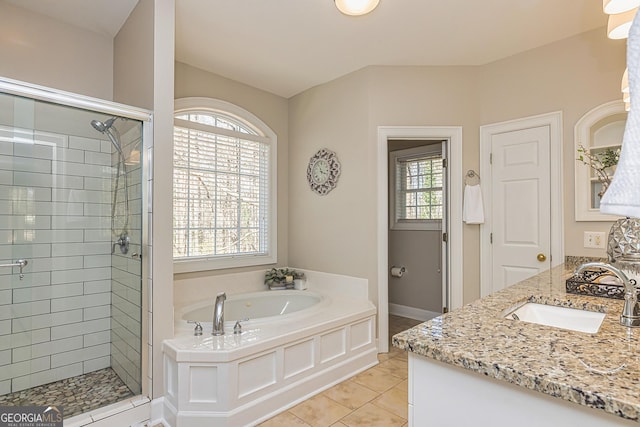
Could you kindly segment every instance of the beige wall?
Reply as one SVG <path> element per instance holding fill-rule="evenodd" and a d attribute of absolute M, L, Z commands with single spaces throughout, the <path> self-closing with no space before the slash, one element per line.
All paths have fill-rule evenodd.
<path fill-rule="evenodd" d="M 376 186 L 376 142 L 378 126 L 463 126 L 463 170 L 479 170 L 479 125 L 561 110 L 564 118 L 564 146 L 565 238 L 566 254 L 602 256 L 605 252 L 582 249 L 582 230 L 607 231 L 610 223 L 575 223 L 573 209 L 573 126 L 582 114 L 599 104 L 619 98 L 619 84 L 624 65 L 624 44 L 606 39 L 603 28 L 550 45 L 536 49 L 481 67 L 369 67 L 299 94 L 290 100 L 290 196 L 289 247 L 291 264 L 314 269 L 369 278 L 371 299 L 377 299 Z M 343 169 L 338 188 L 322 198 L 310 192 L 304 178 L 308 158 L 321 146 L 335 150 L 342 161 Z M 479 298 L 479 225 L 463 225 L 464 303 Z"/>
<path fill-rule="evenodd" d="M 113 93 L 113 98 L 116 102 L 153 110 L 154 66 L 154 0 L 140 0 L 116 36 L 113 41 L 114 50 L 113 69 L 114 78 Z"/>
<path fill-rule="evenodd" d="M 0 76 L 44 86 L 108 100 L 112 100 L 113 84 L 113 43 L 110 37 L 100 35 L 9 4 L 0 1 Z"/>
<path fill-rule="evenodd" d="M 289 264 L 288 251 L 288 222 L 290 216 L 288 198 L 289 171 L 288 162 L 289 141 L 288 118 L 288 103 L 286 99 L 176 61 L 175 66 L 175 98 L 194 97 L 208 97 L 223 100 L 241 107 L 255 115 L 265 123 L 276 133 L 278 140 L 277 152 L 278 174 L 278 265 L 284 266 Z M 229 273 L 229 269 L 216 271 L 179 274 L 175 275 L 175 284 L 176 292 L 180 292 L 180 286 L 187 282 L 197 282 L 198 278 L 205 280 L 209 276 Z M 271 266 L 261 266 L 236 269 L 232 272 L 255 270 L 265 270 Z"/>
<path fill-rule="evenodd" d="M 574 207 L 575 188 L 574 179 L 576 156 L 574 145 L 574 126 L 581 116 L 596 106 L 606 102 L 620 99 L 620 80 L 625 67 L 625 42 L 606 39 L 605 29 L 602 28 L 481 67 L 480 124 L 486 124 L 555 111 L 563 111 L 563 156 L 564 228 L 565 255 L 605 257 L 605 251 L 601 249 L 583 249 L 583 231 L 609 231 L 612 222 L 576 222 Z"/>

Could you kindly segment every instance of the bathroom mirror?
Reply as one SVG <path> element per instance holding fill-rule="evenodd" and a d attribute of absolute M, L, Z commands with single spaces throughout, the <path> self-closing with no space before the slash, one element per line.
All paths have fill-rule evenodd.
<path fill-rule="evenodd" d="M 575 126 L 574 135 L 575 181 L 575 221 L 613 221 L 618 217 L 600 213 L 599 206 L 606 184 L 602 181 L 612 177 L 616 166 L 607 167 L 603 172 L 607 177 L 599 176 L 595 169 L 587 164 L 589 156 L 601 159 L 618 151 L 622 143 L 627 115 L 623 101 L 619 100 L 606 103 L 595 107 L 579 119 Z M 585 162 L 578 159 L 582 156 Z"/>

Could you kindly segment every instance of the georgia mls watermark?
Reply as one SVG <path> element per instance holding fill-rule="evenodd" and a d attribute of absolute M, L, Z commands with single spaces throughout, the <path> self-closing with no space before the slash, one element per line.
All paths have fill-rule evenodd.
<path fill-rule="evenodd" d="M 0 406 L 0 427 L 63 427 L 63 408 L 54 406 Z"/>

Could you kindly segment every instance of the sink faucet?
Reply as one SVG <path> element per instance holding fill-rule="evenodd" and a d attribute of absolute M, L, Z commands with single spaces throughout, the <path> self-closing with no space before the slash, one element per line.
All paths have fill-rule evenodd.
<path fill-rule="evenodd" d="M 212 335 L 217 336 L 224 335 L 224 302 L 226 299 L 226 294 L 223 292 L 217 294 L 214 307 L 213 316 L 213 326 Z"/>
<path fill-rule="evenodd" d="M 598 268 L 606 270 L 612 273 L 622 281 L 625 292 L 625 298 L 623 310 L 620 319 L 620 324 L 627 327 L 640 327 L 640 305 L 637 298 L 637 290 L 635 281 L 631 281 L 624 272 L 617 268 L 608 264 L 600 262 L 590 262 L 580 265 L 574 273 L 579 274 L 585 270 L 592 268 Z"/>

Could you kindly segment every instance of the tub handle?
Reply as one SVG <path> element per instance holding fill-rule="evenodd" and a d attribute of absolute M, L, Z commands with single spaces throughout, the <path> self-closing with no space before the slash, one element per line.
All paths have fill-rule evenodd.
<path fill-rule="evenodd" d="M 234 334 L 241 334 L 242 332 L 242 326 L 240 322 L 247 321 L 250 319 L 246 318 L 245 319 L 241 319 L 236 321 L 236 323 L 233 328 Z"/>
<path fill-rule="evenodd" d="M 196 321 L 193 321 L 189 320 L 191 321 L 187 321 L 187 323 L 194 324 L 196 325 L 194 329 L 194 336 L 201 336 L 203 332 L 203 329 L 200 323 Z"/>

